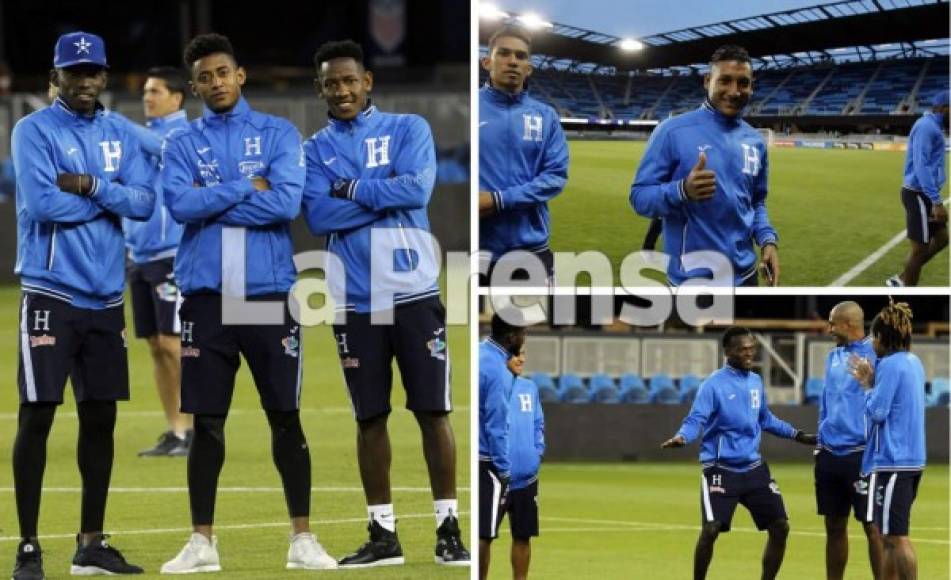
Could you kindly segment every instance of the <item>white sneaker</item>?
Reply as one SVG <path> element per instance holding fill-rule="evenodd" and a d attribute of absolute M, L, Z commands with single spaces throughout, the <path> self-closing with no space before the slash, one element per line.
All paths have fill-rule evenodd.
<path fill-rule="evenodd" d="M 160 570 L 161 574 L 186 574 L 208 572 L 216 572 L 221 570 L 217 548 L 217 539 L 213 536 L 210 542 L 204 535 L 194 532 L 184 547 L 175 558 L 163 564 Z"/>
<path fill-rule="evenodd" d="M 891 287 L 904 287 L 905 285 L 902 280 L 899 274 L 896 274 L 886 280 L 886 286 Z"/>
<path fill-rule="evenodd" d="M 300 533 L 291 538 L 286 567 L 288 569 L 305 569 L 314 570 L 337 569 L 337 563 L 335 559 L 330 557 L 312 533 Z"/>

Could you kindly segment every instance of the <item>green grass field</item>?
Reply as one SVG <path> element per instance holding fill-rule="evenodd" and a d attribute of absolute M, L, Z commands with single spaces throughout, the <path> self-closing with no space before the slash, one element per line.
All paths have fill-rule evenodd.
<path fill-rule="evenodd" d="M 903 152 L 789 149 L 773 148 L 770 152 L 770 189 L 767 202 L 770 218 L 780 237 L 781 281 L 784 286 L 827 286 L 904 230 L 904 213 L 899 196 L 904 156 Z M 594 249 L 603 252 L 611 259 L 617 281 L 617 268 L 624 256 L 640 249 L 649 221 L 635 213 L 629 203 L 630 185 L 645 147 L 645 142 L 621 141 L 569 141 L 571 161 L 567 188 L 551 204 L 552 250 L 578 252 Z M 883 286 L 887 277 L 901 270 L 907 251 L 907 242 L 903 241 L 848 284 L 856 286 Z M 948 286 L 949 261 L 946 249 L 923 269 L 920 286 Z M 571 283 L 561 278 L 559 284 Z M 943 195 L 947 198 L 947 183 Z"/>
<path fill-rule="evenodd" d="M 132 401 L 120 404 L 116 436 L 116 455 L 106 520 L 107 531 L 129 560 L 146 568 L 147 577 L 158 577 L 158 567 L 177 553 L 191 533 L 184 459 L 138 459 L 135 452 L 151 445 L 165 426 L 154 387 L 151 363 L 144 340 L 129 340 Z M 227 457 L 219 485 L 216 520 L 222 566 L 228 578 L 272 578 L 307 574 L 284 571 L 289 531 L 280 481 L 270 457 L 270 434 L 246 365 L 242 365 L 227 428 Z M 312 524 L 328 553 L 338 558 L 358 547 L 366 539 L 366 511 L 355 458 L 355 428 L 330 329 L 323 326 L 305 329 L 302 419 L 312 454 L 313 474 Z M 399 533 L 408 564 L 372 571 L 372 578 L 469 578 L 469 568 L 451 569 L 434 564 L 435 522 L 418 430 L 412 415 L 404 409 L 405 395 L 397 384 L 392 401 L 395 410 L 390 420 L 393 454 L 392 481 Z M 39 525 L 47 578 L 67 578 L 79 521 L 79 478 L 75 458 L 77 420 L 71 394 L 59 412 L 49 443 L 49 459 Z M 6 385 L 0 395 L 0 573 L 11 571 L 19 535 L 12 491 L 11 449 L 16 427 L 17 392 L 16 388 L 18 288 L 0 288 L 0 327 L 8 329 L 0 335 L 0 373 Z M 470 520 L 469 415 L 469 356 L 467 327 L 449 327 L 449 341 L 453 359 L 453 399 L 457 411 L 451 415 L 457 443 L 459 495 L 464 541 L 469 545 Z M 349 578 L 368 577 L 367 572 L 335 572 Z M 131 316 L 127 310 L 128 333 L 132 337 Z"/>
<path fill-rule="evenodd" d="M 693 551 L 699 528 L 699 465 L 684 463 L 551 463 L 542 466 L 539 482 L 540 537 L 533 539 L 530 578 L 637 578 L 682 579 L 691 578 Z M 790 520 L 791 533 L 779 578 L 809 580 L 824 578 L 824 532 L 821 518 L 815 514 L 812 465 L 771 463 L 771 471 L 780 486 Z M 949 549 L 948 466 L 928 466 L 912 511 L 911 535 L 919 561 L 918 578 L 932 580 L 949 579 Z M 732 531 L 718 538 L 708 580 L 730 580 L 759 578 L 761 557 L 766 535 L 756 531 L 748 512 L 739 505 L 732 524 Z M 854 520 L 850 522 L 850 558 L 845 577 L 850 580 L 870 578 L 863 531 Z M 509 559 L 510 537 L 506 520 L 499 539 L 493 543 L 490 579 L 511 578 Z"/>

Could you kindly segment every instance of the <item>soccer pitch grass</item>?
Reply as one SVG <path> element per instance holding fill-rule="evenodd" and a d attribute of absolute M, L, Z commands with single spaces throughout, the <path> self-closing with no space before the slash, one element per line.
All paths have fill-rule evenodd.
<path fill-rule="evenodd" d="M 106 531 L 131 562 L 144 566 L 147 577 L 158 577 L 159 566 L 179 551 L 191 533 L 186 481 L 186 461 L 181 458 L 138 459 L 135 452 L 151 446 L 165 425 L 154 386 L 151 363 L 145 341 L 133 339 L 131 316 L 127 302 L 127 323 L 132 401 L 119 404 L 115 461 L 106 518 Z M 289 526 L 280 481 L 270 455 L 270 434 L 246 365 L 242 363 L 226 431 L 226 460 L 220 480 L 216 511 L 216 528 L 223 571 L 227 578 L 270 578 L 304 576 L 303 572 L 285 571 Z M 305 328 L 303 345 L 305 367 L 301 417 L 311 450 L 313 470 L 312 527 L 325 548 L 337 559 L 354 550 L 366 540 L 366 510 L 355 457 L 355 427 L 336 352 L 336 346 L 328 326 Z M 447 568 L 434 563 L 435 520 L 419 432 L 411 413 L 405 410 L 405 393 L 396 383 L 392 399 L 394 410 L 389 422 L 393 453 L 391 478 L 394 503 L 406 565 L 371 570 L 329 572 L 351 578 L 469 578 L 469 568 Z M 66 578 L 75 548 L 74 536 L 79 525 L 80 483 L 75 457 L 77 421 L 70 388 L 66 403 L 59 409 L 49 443 L 39 528 L 47 578 Z M 16 431 L 18 288 L 0 287 L 0 327 L 8 329 L 0 337 L 0 371 L 6 386 L 0 394 L 0 575 L 11 571 L 19 534 L 12 490 L 11 446 Z M 449 326 L 448 338 L 452 361 L 453 425 L 457 446 L 457 477 L 464 543 L 470 545 L 469 390 L 469 356 L 467 327 Z"/>
<path fill-rule="evenodd" d="M 820 150 L 770 148 L 770 171 L 767 204 L 771 221 L 779 235 L 782 286 L 824 286 L 829 285 L 905 229 L 904 212 L 899 196 L 904 162 L 904 152 L 849 150 Z M 605 253 L 611 261 L 617 286 L 617 269 L 624 256 L 641 248 L 649 220 L 637 215 L 629 203 L 630 185 L 647 143 L 630 141 L 570 141 L 569 181 L 564 191 L 550 203 L 553 251 L 579 252 L 592 249 Z M 848 283 L 853 286 L 884 286 L 885 279 L 901 270 L 909 247 L 904 240 Z M 924 267 L 920 281 L 921 286 L 948 286 L 949 261 L 947 248 Z M 948 184 L 941 194 L 947 198 Z M 559 278 L 559 284 L 571 283 Z"/>
<path fill-rule="evenodd" d="M 686 579 L 692 577 L 693 552 L 700 525 L 699 465 L 695 463 L 544 463 L 539 479 L 540 537 L 532 539 L 532 558 L 529 576 L 539 578 L 633 578 Z M 782 492 L 790 521 L 791 531 L 779 578 L 812 580 L 825 577 L 823 522 L 816 514 L 811 464 L 776 463 L 769 466 Z M 926 469 L 912 513 L 911 536 L 918 556 L 919 578 L 933 580 L 949 578 L 949 550 L 948 465 L 932 465 Z M 759 578 L 766 533 L 757 532 L 746 509 L 738 505 L 731 531 L 717 539 L 708 580 L 730 580 Z M 845 579 L 849 580 L 870 578 L 864 533 L 854 518 L 849 523 L 850 553 Z M 502 523 L 500 538 L 493 543 L 490 579 L 511 578 L 509 523 Z"/>

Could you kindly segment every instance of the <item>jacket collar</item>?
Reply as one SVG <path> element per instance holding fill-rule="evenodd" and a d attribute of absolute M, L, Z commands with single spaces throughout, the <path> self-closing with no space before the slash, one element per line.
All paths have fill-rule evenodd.
<path fill-rule="evenodd" d="M 179 120 L 187 121 L 187 114 L 184 109 L 180 109 L 162 117 L 150 118 L 146 123 L 147 126 L 152 129 L 156 129 L 173 122 Z"/>
<path fill-rule="evenodd" d="M 353 127 L 359 127 L 368 123 L 377 111 L 376 106 L 372 104 L 372 100 L 368 97 L 366 107 L 351 120 L 344 120 L 335 118 L 328 110 L 328 122 L 331 127 L 338 130 L 347 130 Z"/>
<path fill-rule="evenodd" d="M 740 369 L 731 365 L 729 362 L 725 362 L 723 368 L 729 372 L 734 374 L 745 377 L 749 375 L 752 372 L 749 370 Z"/>
<path fill-rule="evenodd" d="M 222 122 L 229 118 L 233 118 L 237 119 L 248 115 L 252 110 L 242 95 L 232 109 L 223 113 L 217 113 L 213 111 L 206 106 L 204 107 L 202 117 L 207 122 Z"/>
<path fill-rule="evenodd" d="M 488 345 L 496 350 L 498 354 L 502 356 L 506 361 L 512 356 L 510 352 L 503 347 L 503 346 L 493 339 L 494 338 L 489 337 L 485 341 Z"/>
<path fill-rule="evenodd" d="M 494 102 L 508 105 L 522 102 L 526 94 L 524 89 L 518 93 L 510 93 L 496 88 L 491 85 L 489 81 L 486 81 L 483 90 L 490 98 Z"/>
<path fill-rule="evenodd" d="M 699 109 L 707 113 L 719 123 L 731 126 L 734 126 L 739 124 L 742 118 L 742 113 L 732 117 L 722 114 L 710 101 L 708 97 L 705 97 L 703 102 L 700 106 Z"/>
<path fill-rule="evenodd" d="M 72 109 L 69 106 L 59 95 L 51 104 L 51 108 L 59 115 L 64 118 L 70 119 L 91 121 L 105 113 L 105 109 L 101 102 L 97 101 L 92 116 L 83 115 Z"/>

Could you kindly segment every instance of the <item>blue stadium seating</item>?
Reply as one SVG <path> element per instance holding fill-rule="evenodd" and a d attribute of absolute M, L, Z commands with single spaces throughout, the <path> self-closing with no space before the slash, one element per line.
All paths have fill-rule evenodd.
<path fill-rule="evenodd" d="M 634 404 L 645 404 L 649 402 L 649 392 L 642 386 L 633 385 L 626 388 L 622 388 L 619 394 L 620 402 Z"/>
<path fill-rule="evenodd" d="M 550 375 L 546 373 L 540 372 L 534 372 L 529 374 L 528 378 L 534 382 L 540 389 L 543 387 L 549 387 L 555 390 L 555 385 Z"/>
<path fill-rule="evenodd" d="M 619 390 L 612 384 L 602 384 L 598 386 L 592 386 L 589 402 L 596 403 L 615 404 L 621 401 Z"/>
<path fill-rule="evenodd" d="M 680 380 L 680 390 L 682 393 L 692 389 L 698 388 L 702 380 L 697 376 L 689 373 L 682 376 Z"/>
<path fill-rule="evenodd" d="M 809 405 L 818 405 L 822 390 L 824 386 L 823 379 L 816 377 L 810 377 L 806 382 L 804 392 L 805 390 L 805 397 L 804 404 Z"/>
<path fill-rule="evenodd" d="M 668 387 L 676 391 L 676 386 L 670 376 L 665 373 L 658 373 L 649 379 L 650 393 L 655 393 L 661 389 Z"/>
<path fill-rule="evenodd" d="M 691 387 L 685 390 L 684 390 L 682 386 L 682 393 L 679 401 L 683 404 L 692 404 L 695 398 L 698 391 L 698 387 Z"/>
<path fill-rule="evenodd" d="M 559 398 L 557 390 L 553 386 L 547 385 L 539 385 L 538 388 L 539 398 L 542 403 L 547 403 L 558 402 Z"/>
<path fill-rule="evenodd" d="M 657 404 L 680 404 L 680 395 L 677 390 L 672 387 L 674 386 L 663 386 L 656 390 L 652 390 L 650 396 L 650 402 Z"/>
<path fill-rule="evenodd" d="M 622 391 L 633 387 L 637 387 L 642 389 L 646 389 L 645 383 L 639 375 L 632 373 L 627 373 L 622 375 L 620 381 L 620 386 Z"/>
<path fill-rule="evenodd" d="M 951 389 L 949 389 L 949 380 L 946 378 L 934 378 L 931 382 L 931 386 L 930 393 L 926 393 L 926 404 L 929 406 L 933 406 L 942 405 L 941 400 L 942 395 L 947 395 Z M 945 396 L 945 401 L 948 399 Z M 942 404 L 947 404 L 946 402 Z"/>
<path fill-rule="evenodd" d="M 580 403 L 587 402 L 589 398 L 589 394 L 582 381 L 578 375 L 571 373 L 563 373 L 558 381 L 559 388 L 558 390 L 559 398 L 562 402 L 573 403 Z"/>
<path fill-rule="evenodd" d="M 936 401 L 936 406 L 947 406 L 951 405 L 951 393 L 947 392 L 942 392 L 938 397 Z"/>

